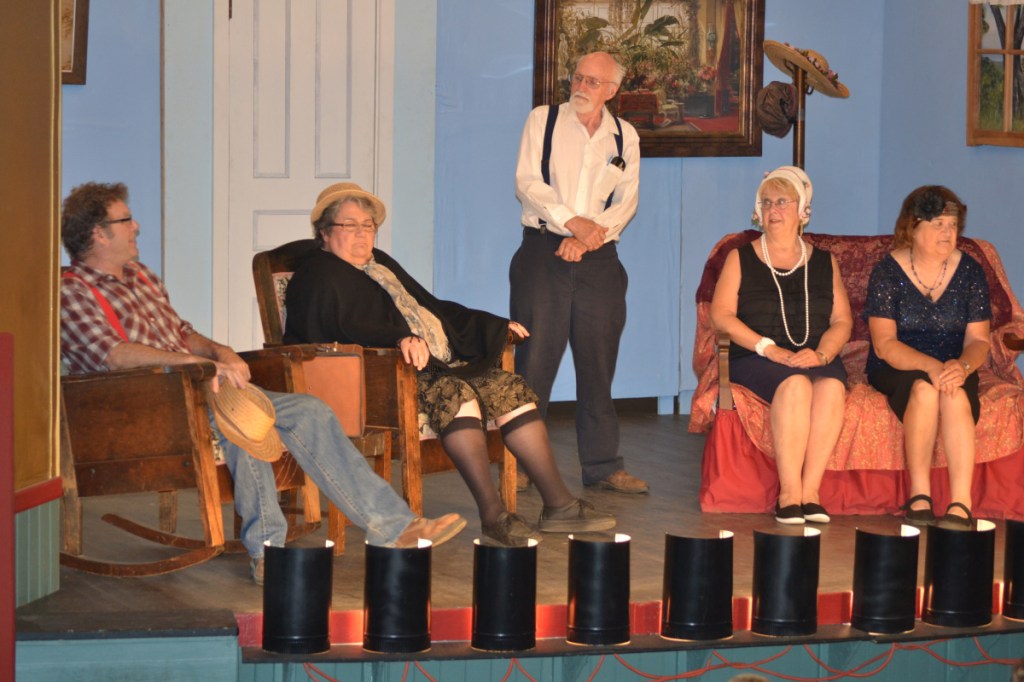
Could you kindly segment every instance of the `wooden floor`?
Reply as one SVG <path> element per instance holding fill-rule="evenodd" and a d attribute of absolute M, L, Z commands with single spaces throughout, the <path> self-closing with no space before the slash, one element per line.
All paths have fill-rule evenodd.
<path fill-rule="evenodd" d="M 665 534 L 695 534 L 729 530 L 735 533 L 734 593 L 738 596 L 751 594 L 753 530 L 779 528 L 769 515 L 701 514 L 697 500 L 703 437 L 687 434 L 687 416 L 656 416 L 653 400 L 626 403 L 621 410 L 622 448 L 629 471 L 651 482 L 651 495 L 631 496 L 581 488 L 572 413 L 557 405 L 548 423 L 559 465 L 569 485 L 599 507 L 617 515 L 618 531 L 631 536 L 631 602 L 639 603 L 661 600 Z M 166 613 L 199 609 L 228 609 L 236 614 L 262 611 L 262 590 L 249 580 L 246 555 L 223 555 L 199 566 L 159 577 L 124 579 L 100 577 L 61 568 L 61 591 L 18 609 L 18 617 L 33 622 L 77 614 L 99 616 L 129 611 Z M 467 607 L 472 605 L 472 540 L 480 532 L 470 494 L 455 472 L 426 477 L 423 489 L 427 516 L 457 511 L 471 521 L 462 535 L 433 551 L 432 606 L 436 609 Z M 86 499 L 84 547 L 87 555 L 105 559 L 130 558 L 149 561 L 172 552 L 136 539 L 100 521 L 102 513 L 116 512 L 156 526 L 157 508 L 153 494 Z M 895 531 L 900 520 L 885 516 L 840 517 L 822 528 L 819 593 L 850 591 L 852 584 L 855 528 Z M 338 612 L 363 608 L 363 532 L 350 526 L 346 554 L 335 561 L 332 609 Z M 568 541 L 565 536 L 547 535 L 539 548 L 537 604 L 565 604 Z M 196 505 L 185 495 L 180 502 L 180 533 L 200 536 Z M 538 493 L 532 488 L 520 496 L 519 510 L 528 518 L 537 518 L 541 505 Z M 1002 577 L 1003 525 L 997 523 L 996 578 Z M 226 515 L 226 527 L 231 529 L 231 517 Z"/>

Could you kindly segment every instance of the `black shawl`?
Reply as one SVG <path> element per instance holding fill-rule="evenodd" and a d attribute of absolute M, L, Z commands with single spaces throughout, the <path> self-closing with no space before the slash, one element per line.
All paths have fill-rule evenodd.
<path fill-rule="evenodd" d="M 401 339 L 413 333 L 388 293 L 364 272 L 331 253 L 318 249 L 301 264 L 292 277 L 286 292 L 286 322 L 284 343 L 352 343 L 366 346 L 395 347 Z M 373 252 L 375 261 L 391 270 L 417 302 L 438 317 L 448 338 L 454 360 L 466 361 L 466 366 L 450 368 L 435 358 L 431 358 L 428 368 L 464 376 L 473 376 L 498 365 L 508 335 L 508 320 L 488 313 L 436 298 L 411 277 L 392 257 L 375 248 Z"/>

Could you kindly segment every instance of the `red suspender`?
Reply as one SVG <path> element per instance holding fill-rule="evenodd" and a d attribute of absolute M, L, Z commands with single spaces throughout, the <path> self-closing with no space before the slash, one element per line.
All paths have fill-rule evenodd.
<path fill-rule="evenodd" d="M 70 271 L 67 271 L 62 274 L 62 278 L 69 279 L 77 279 L 81 281 L 90 289 L 111 325 L 124 342 L 129 342 L 127 335 L 114 310 L 108 300 L 98 289 L 87 282 L 80 276 Z M 140 270 L 136 275 L 147 284 L 159 295 L 160 291 Z"/>

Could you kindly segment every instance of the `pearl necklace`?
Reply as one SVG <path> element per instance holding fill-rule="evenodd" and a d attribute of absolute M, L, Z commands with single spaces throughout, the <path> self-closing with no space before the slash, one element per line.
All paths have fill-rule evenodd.
<path fill-rule="evenodd" d="M 806 244 L 802 238 L 798 238 L 800 243 L 801 251 L 801 257 L 792 269 L 783 273 L 775 269 L 771 261 L 767 246 L 766 235 L 762 235 L 760 239 L 763 258 L 771 272 L 773 281 L 778 292 L 782 319 L 786 336 L 792 345 L 799 347 L 803 346 L 809 341 L 809 306 L 808 267 L 804 268 L 805 319 L 805 334 L 803 340 L 798 342 L 793 338 L 788 327 L 782 290 L 777 277 L 785 277 L 791 275 L 802 265 L 806 265 L 807 257 Z"/>
<path fill-rule="evenodd" d="M 909 258 L 912 272 L 915 278 L 922 288 L 925 289 L 924 294 L 929 302 L 935 302 L 931 293 L 941 285 L 946 273 L 948 264 L 949 256 L 944 260 L 941 272 L 931 287 L 925 285 L 918 274 L 914 265 L 913 254 L 912 247 L 909 252 Z"/>

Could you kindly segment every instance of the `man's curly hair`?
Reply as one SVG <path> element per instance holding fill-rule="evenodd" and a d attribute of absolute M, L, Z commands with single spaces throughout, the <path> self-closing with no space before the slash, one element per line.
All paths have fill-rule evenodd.
<path fill-rule="evenodd" d="M 93 229 L 100 223 L 106 219 L 108 206 L 117 201 L 128 201 L 128 188 L 122 183 L 103 183 L 89 182 L 74 187 L 65 199 L 62 206 L 62 225 L 61 236 L 62 242 L 70 258 L 74 260 L 81 260 L 86 257 L 93 244 Z"/>

